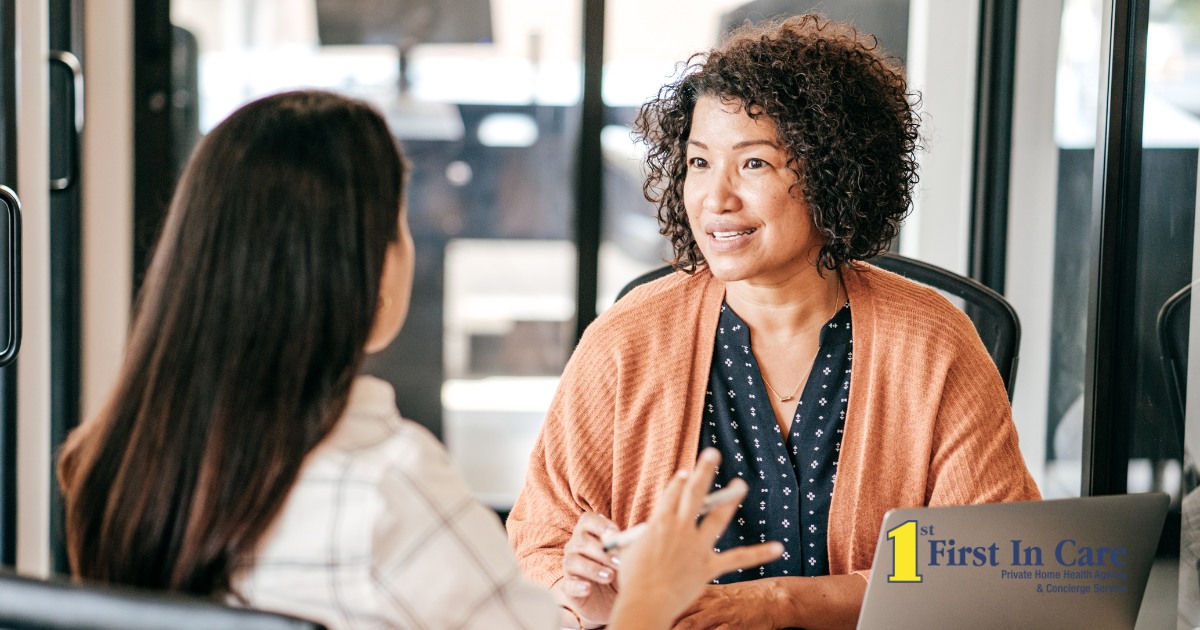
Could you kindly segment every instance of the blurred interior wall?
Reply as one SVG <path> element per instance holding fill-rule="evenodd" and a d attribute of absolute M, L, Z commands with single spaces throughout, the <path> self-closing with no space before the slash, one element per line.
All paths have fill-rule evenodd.
<path fill-rule="evenodd" d="M 21 281 L 22 285 L 22 340 L 17 366 L 17 571 L 42 577 L 49 572 L 50 430 L 50 271 L 49 248 L 50 171 L 49 165 L 49 12 L 45 0 L 17 0 L 16 19 L 18 72 L 17 95 L 17 192 L 22 201 Z"/>
<path fill-rule="evenodd" d="M 132 0 L 106 0 L 102 2 L 84 2 L 86 124 L 83 135 L 82 266 L 82 339 L 81 412 L 83 421 L 89 420 L 98 413 L 114 383 L 121 364 L 130 320 L 132 281 L 132 77 L 133 69 Z"/>
<path fill-rule="evenodd" d="M 1041 488 L 1044 480 L 1046 447 L 1045 434 L 1049 381 L 1058 162 L 1058 151 L 1054 137 L 1054 97 L 1056 80 L 1062 0 L 1022 0 L 1019 4 L 1009 201 L 1006 284 L 1005 295 L 1017 311 L 1021 320 L 1022 336 L 1019 351 L 1020 362 L 1013 402 L 1013 414 L 1021 440 L 1020 445 L 1027 465 Z"/>
<path fill-rule="evenodd" d="M 966 276 L 969 257 L 970 210 L 979 22 L 979 2 L 956 0 L 912 0 L 910 4 L 907 66 L 910 89 L 920 92 L 922 148 L 919 155 L 921 181 L 913 212 L 907 220 L 901 235 L 901 253 Z"/>

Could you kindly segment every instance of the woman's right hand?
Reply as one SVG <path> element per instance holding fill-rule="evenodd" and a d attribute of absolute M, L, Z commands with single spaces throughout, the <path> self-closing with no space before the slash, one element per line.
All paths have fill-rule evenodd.
<path fill-rule="evenodd" d="M 625 563 L 620 582 L 624 592 L 611 616 L 612 626 L 621 630 L 667 630 L 712 580 L 731 571 L 771 562 L 783 554 L 784 548 L 779 542 L 737 547 L 718 553 L 713 548 L 738 508 L 739 499 L 717 506 L 697 524 L 697 517 L 703 509 L 706 494 L 711 487 L 720 456 L 716 449 L 708 448 L 701 453 L 694 472 L 681 471 L 675 475 L 659 500 L 646 530 L 636 542 L 620 551 Z M 747 486 L 742 480 L 736 479 L 728 487 L 741 489 L 743 499 Z"/>
<path fill-rule="evenodd" d="M 606 532 L 616 532 L 619 528 L 611 521 L 598 513 L 584 512 L 580 517 L 575 527 L 571 538 L 564 548 L 563 568 L 564 577 L 553 586 L 559 595 L 560 602 L 578 613 L 587 628 L 607 624 L 617 595 L 617 570 L 620 562 L 615 555 L 604 551 L 600 536 Z"/>

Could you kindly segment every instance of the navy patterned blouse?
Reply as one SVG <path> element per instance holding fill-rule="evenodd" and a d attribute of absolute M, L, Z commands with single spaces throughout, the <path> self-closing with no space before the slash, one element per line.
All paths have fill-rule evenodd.
<path fill-rule="evenodd" d="M 760 567 L 736 571 L 713 581 L 722 584 L 779 576 L 815 576 L 828 575 L 827 526 L 848 399 L 852 357 L 851 313 L 848 301 L 821 330 L 819 350 L 804 388 L 788 436 L 783 436 L 776 420 L 752 348 L 749 328 L 724 302 L 718 325 L 699 448 L 716 447 L 723 457 L 713 484 L 716 490 L 736 477 L 744 478 L 750 490 L 726 532 L 717 543 L 716 550 L 775 540 L 783 543 L 786 550 L 779 560 Z"/>

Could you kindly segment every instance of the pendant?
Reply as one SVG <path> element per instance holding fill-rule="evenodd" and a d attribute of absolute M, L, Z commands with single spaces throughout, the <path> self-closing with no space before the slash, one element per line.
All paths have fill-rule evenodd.
<path fill-rule="evenodd" d="M 779 401 L 780 403 L 785 402 L 792 399 L 792 396 L 787 396 L 789 397 L 780 398 Z"/>

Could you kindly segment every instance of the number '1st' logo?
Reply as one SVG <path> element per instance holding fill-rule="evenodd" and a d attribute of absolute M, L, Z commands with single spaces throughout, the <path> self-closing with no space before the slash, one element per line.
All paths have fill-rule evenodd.
<path fill-rule="evenodd" d="M 893 560 L 892 573 L 888 577 L 888 582 L 915 583 L 923 582 L 923 578 L 917 571 L 917 536 L 918 528 L 917 521 L 910 520 L 887 531 L 887 537 L 891 540 L 893 547 Z"/>

